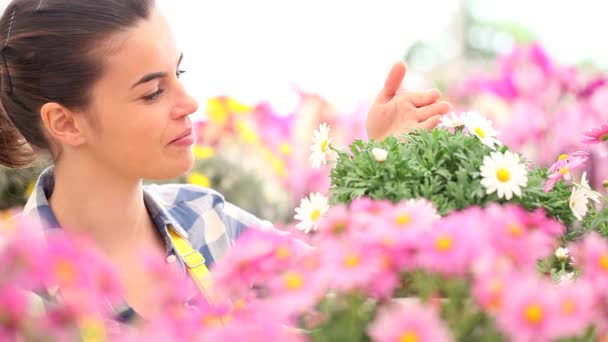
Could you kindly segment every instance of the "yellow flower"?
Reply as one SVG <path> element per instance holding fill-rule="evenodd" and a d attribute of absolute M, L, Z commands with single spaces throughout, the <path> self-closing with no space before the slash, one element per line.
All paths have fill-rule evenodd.
<path fill-rule="evenodd" d="M 253 110 L 252 109 L 251 107 L 236 100 L 232 98 L 228 98 L 226 101 L 226 106 L 228 110 L 230 113 L 241 114 L 249 113 Z"/>
<path fill-rule="evenodd" d="M 238 120 L 236 123 L 236 128 L 239 134 L 240 138 L 246 142 L 251 143 L 256 143 L 260 140 L 259 139 L 258 135 L 254 128 L 244 120 Z"/>
<path fill-rule="evenodd" d="M 202 187 L 209 188 L 211 185 L 211 180 L 206 176 L 201 173 L 195 172 L 194 172 L 189 175 L 187 182 L 191 184 L 197 185 Z"/>
<path fill-rule="evenodd" d="M 194 156 L 198 159 L 201 160 L 208 159 L 215 156 L 215 150 L 213 147 L 207 146 L 197 145 L 193 147 Z"/>

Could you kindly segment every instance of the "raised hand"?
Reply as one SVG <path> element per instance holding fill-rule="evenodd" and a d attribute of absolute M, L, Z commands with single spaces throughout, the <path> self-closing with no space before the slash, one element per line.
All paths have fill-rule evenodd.
<path fill-rule="evenodd" d="M 416 128 L 432 129 L 438 124 L 442 115 L 448 113 L 452 108 L 451 103 L 444 101 L 439 101 L 441 94 L 439 90 L 433 89 L 422 92 L 415 92 L 401 91 L 401 86 L 406 73 L 406 65 L 402 61 L 395 63 L 388 75 L 384 85 L 371 107 L 366 120 L 366 127 L 369 139 L 381 140 L 390 135 L 400 135 Z"/>

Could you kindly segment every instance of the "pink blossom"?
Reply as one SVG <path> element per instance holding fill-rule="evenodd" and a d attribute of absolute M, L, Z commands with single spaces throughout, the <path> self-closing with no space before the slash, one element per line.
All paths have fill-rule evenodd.
<path fill-rule="evenodd" d="M 432 308 L 421 304 L 417 302 L 409 302 L 405 303 L 396 303 L 391 306 L 381 308 L 378 313 L 375 319 L 368 327 L 367 331 L 372 340 L 378 342 L 408 341 L 431 342 L 437 342 L 452 341 L 449 331 L 439 318 L 439 314 Z"/>
<path fill-rule="evenodd" d="M 597 144 L 602 143 L 608 141 L 608 124 L 604 124 L 597 128 L 592 129 L 589 131 L 585 132 L 583 138 L 582 142 L 586 144 Z"/>
<path fill-rule="evenodd" d="M 481 213 L 478 208 L 472 208 L 462 212 L 456 212 L 445 217 L 431 230 L 420 236 L 420 251 L 418 257 L 419 265 L 432 272 L 437 272 L 448 275 L 463 275 L 468 273 L 471 269 L 473 264 L 484 251 L 483 246 L 487 245 L 487 239 L 486 232 L 483 228 L 483 223 Z"/>
<path fill-rule="evenodd" d="M 559 309 L 558 314 L 560 324 L 555 326 L 555 331 L 558 336 L 566 337 L 578 335 L 582 335 L 585 331 L 592 323 L 597 314 L 595 307 L 598 304 L 594 289 L 591 284 L 583 279 L 578 280 L 556 288 L 558 305 Z"/>
<path fill-rule="evenodd" d="M 538 210 L 534 212 L 529 212 L 517 205 L 491 205 L 486 210 L 483 220 L 487 229 L 490 244 L 493 248 L 493 253 L 497 256 L 505 257 L 518 267 L 533 270 L 538 260 L 551 254 L 557 243 L 557 238 L 566 229 L 558 222 L 546 217 L 543 210 Z"/>
<path fill-rule="evenodd" d="M 548 171 L 549 174 L 548 179 L 545 185 L 544 190 L 546 192 L 550 191 L 559 180 L 563 179 L 570 183 L 571 179 L 571 171 L 583 168 L 588 159 L 588 153 L 583 151 L 578 151 L 568 155 L 560 155 L 558 161 L 551 166 Z"/>
<path fill-rule="evenodd" d="M 596 233 L 592 232 L 587 234 L 582 240 L 569 247 L 575 264 L 581 268 L 581 277 L 590 281 L 590 282 L 598 292 L 608 288 L 608 242 Z"/>
<path fill-rule="evenodd" d="M 336 243 L 332 245 L 326 245 L 323 249 L 321 259 L 321 263 L 323 266 L 322 272 L 325 272 L 325 276 L 329 281 L 331 288 L 341 291 L 349 291 L 355 289 L 366 289 L 385 264 L 385 259 L 383 254 L 377 250 L 366 248 L 364 244 L 350 243 Z"/>
<path fill-rule="evenodd" d="M 249 229 L 239 237 L 230 252 L 225 255 L 221 263 L 217 264 L 213 272 L 215 281 L 223 288 L 238 293 L 248 292 L 252 284 L 262 284 L 280 272 L 287 269 L 295 263 L 304 251 L 303 246 L 289 236 L 272 231 L 261 229 Z"/>
<path fill-rule="evenodd" d="M 526 275 L 513 277 L 507 285 L 508 291 L 503 292 L 502 308 L 496 314 L 497 327 L 514 342 L 537 342 L 553 340 L 557 336 L 556 325 L 560 323 L 558 300 L 555 289 L 555 285 L 547 281 L 542 281 L 534 276 Z"/>
<path fill-rule="evenodd" d="M 24 291 L 20 289 L 14 284 L 0 284 L 0 337 L 7 337 L 8 340 L 13 340 L 18 332 L 23 328 L 24 321 L 27 319 L 28 301 Z"/>

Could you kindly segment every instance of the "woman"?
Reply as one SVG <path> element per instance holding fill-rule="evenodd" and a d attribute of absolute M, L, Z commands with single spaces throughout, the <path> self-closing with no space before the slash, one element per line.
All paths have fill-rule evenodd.
<path fill-rule="evenodd" d="M 128 304 L 144 316 L 151 307 L 145 306 L 152 277 L 144 271 L 135 255 L 142 250 L 154 250 L 166 254 L 168 262 L 174 262 L 185 271 L 188 267 L 174 246 L 174 238 L 183 238 L 203 256 L 207 268 L 222 256 L 246 226 L 267 226 L 263 221 L 225 201 L 222 195 L 212 190 L 188 185 L 142 186 L 142 179 L 169 179 L 186 173 L 193 165 L 192 145 L 194 141 L 190 116 L 199 107 L 179 82 L 181 55 L 167 22 L 151 0 L 12 0 L 0 21 L 1 67 L 0 100 L 3 110 L 0 120 L 0 164 L 15 168 L 28 166 L 38 152 L 49 151 L 55 164 L 43 172 L 24 210 L 24 215 L 37 219 L 49 229 L 59 227 L 91 238 L 115 267 L 125 290 Z M 437 100 L 440 95 L 436 90 L 422 93 L 398 93 L 405 71 L 405 65 L 396 63 L 368 116 L 367 126 L 370 137 L 377 139 L 415 127 L 433 128 L 441 115 L 449 111 L 449 104 Z"/>

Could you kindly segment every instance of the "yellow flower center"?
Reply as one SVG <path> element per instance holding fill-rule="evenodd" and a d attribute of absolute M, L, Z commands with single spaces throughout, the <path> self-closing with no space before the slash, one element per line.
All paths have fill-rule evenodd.
<path fill-rule="evenodd" d="M 321 144 L 321 150 L 322 152 L 326 152 L 327 149 L 329 145 L 329 143 L 327 139 L 325 140 L 323 140 Z"/>
<path fill-rule="evenodd" d="M 286 142 L 284 142 L 279 145 L 279 149 L 280 153 L 284 155 L 289 156 L 292 154 L 292 149 L 290 144 Z"/>
<path fill-rule="evenodd" d="M 511 178 L 509 170 L 508 170 L 505 168 L 501 168 L 497 171 L 496 175 L 497 179 L 501 182 L 508 182 L 510 179 Z"/>
<path fill-rule="evenodd" d="M 245 309 L 247 303 L 246 303 L 245 299 L 240 298 L 233 302 L 235 310 L 241 310 Z"/>
<path fill-rule="evenodd" d="M 444 252 L 445 252 L 451 249 L 453 245 L 453 240 L 448 236 L 442 236 L 436 240 L 435 246 L 439 251 Z"/>
<path fill-rule="evenodd" d="M 318 210 L 314 210 L 311 214 L 310 217 L 312 221 L 316 221 L 320 216 L 321 215 L 321 211 L 317 209 Z"/>
<path fill-rule="evenodd" d="M 479 137 L 483 139 L 486 135 L 484 130 L 478 127 L 477 126 L 474 130 Z"/>
<path fill-rule="evenodd" d="M 88 341 L 106 341 L 106 336 L 103 322 L 96 318 L 90 317 L 86 317 L 81 319 L 80 320 L 79 325 L 80 331 L 83 336 L 83 340 Z"/>
<path fill-rule="evenodd" d="M 338 221 L 332 226 L 331 231 L 334 235 L 338 235 L 344 233 L 347 229 L 347 222 L 345 221 Z"/>
<path fill-rule="evenodd" d="M 348 268 L 353 268 L 359 265 L 360 261 L 360 260 L 359 256 L 353 253 L 349 253 L 344 260 L 344 265 Z"/>
<path fill-rule="evenodd" d="M 560 169 L 559 172 L 562 175 L 566 175 L 569 171 L 568 167 L 564 167 Z"/>
<path fill-rule="evenodd" d="M 294 272 L 287 272 L 283 277 L 284 283 L 288 290 L 296 290 L 300 288 L 303 284 L 303 278 L 300 273 Z"/>
<path fill-rule="evenodd" d="M 400 226 L 404 226 L 408 225 L 411 221 L 411 216 L 405 213 L 398 215 L 395 219 L 395 223 Z"/>
<path fill-rule="evenodd" d="M 75 269 L 73 265 L 70 261 L 66 260 L 58 260 L 55 265 L 54 270 L 56 275 L 58 279 L 61 284 L 70 284 L 75 277 Z"/>
<path fill-rule="evenodd" d="M 603 269 L 608 271 L 608 254 L 605 254 L 601 256 L 599 260 L 599 264 Z"/>
<path fill-rule="evenodd" d="M 568 155 L 566 154 L 562 154 L 558 157 L 558 161 L 560 161 L 564 160 L 568 158 Z"/>
<path fill-rule="evenodd" d="M 536 304 L 532 304 L 527 306 L 524 313 L 524 317 L 526 321 L 532 324 L 539 324 L 542 320 L 544 315 L 543 310 L 543 309 L 540 305 Z"/>
<path fill-rule="evenodd" d="M 401 335 L 399 341 L 402 342 L 417 342 L 420 340 L 417 334 L 414 332 L 410 330 L 408 330 Z"/>
<path fill-rule="evenodd" d="M 276 250 L 275 254 L 276 258 L 280 260 L 284 260 L 288 258 L 290 255 L 291 254 L 289 249 L 285 246 L 281 246 Z"/>
<path fill-rule="evenodd" d="M 568 299 L 564 301 L 562 305 L 562 312 L 567 315 L 568 315 L 572 314 L 575 310 L 576 306 L 574 301 L 572 299 Z"/>
<path fill-rule="evenodd" d="M 518 224 L 510 224 L 507 226 L 507 230 L 511 235 L 515 236 L 519 236 L 522 234 L 523 230 L 522 226 Z"/>
<path fill-rule="evenodd" d="M 600 136 L 600 140 L 606 142 L 604 141 L 608 141 L 608 133 L 604 134 Z"/>
<path fill-rule="evenodd" d="M 228 320 L 229 322 L 231 318 L 229 315 L 225 315 L 221 316 L 222 315 L 207 314 L 209 315 L 205 315 L 202 319 L 202 324 L 207 327 L 217 326 L 221 326 L 227 323 Z"/>

